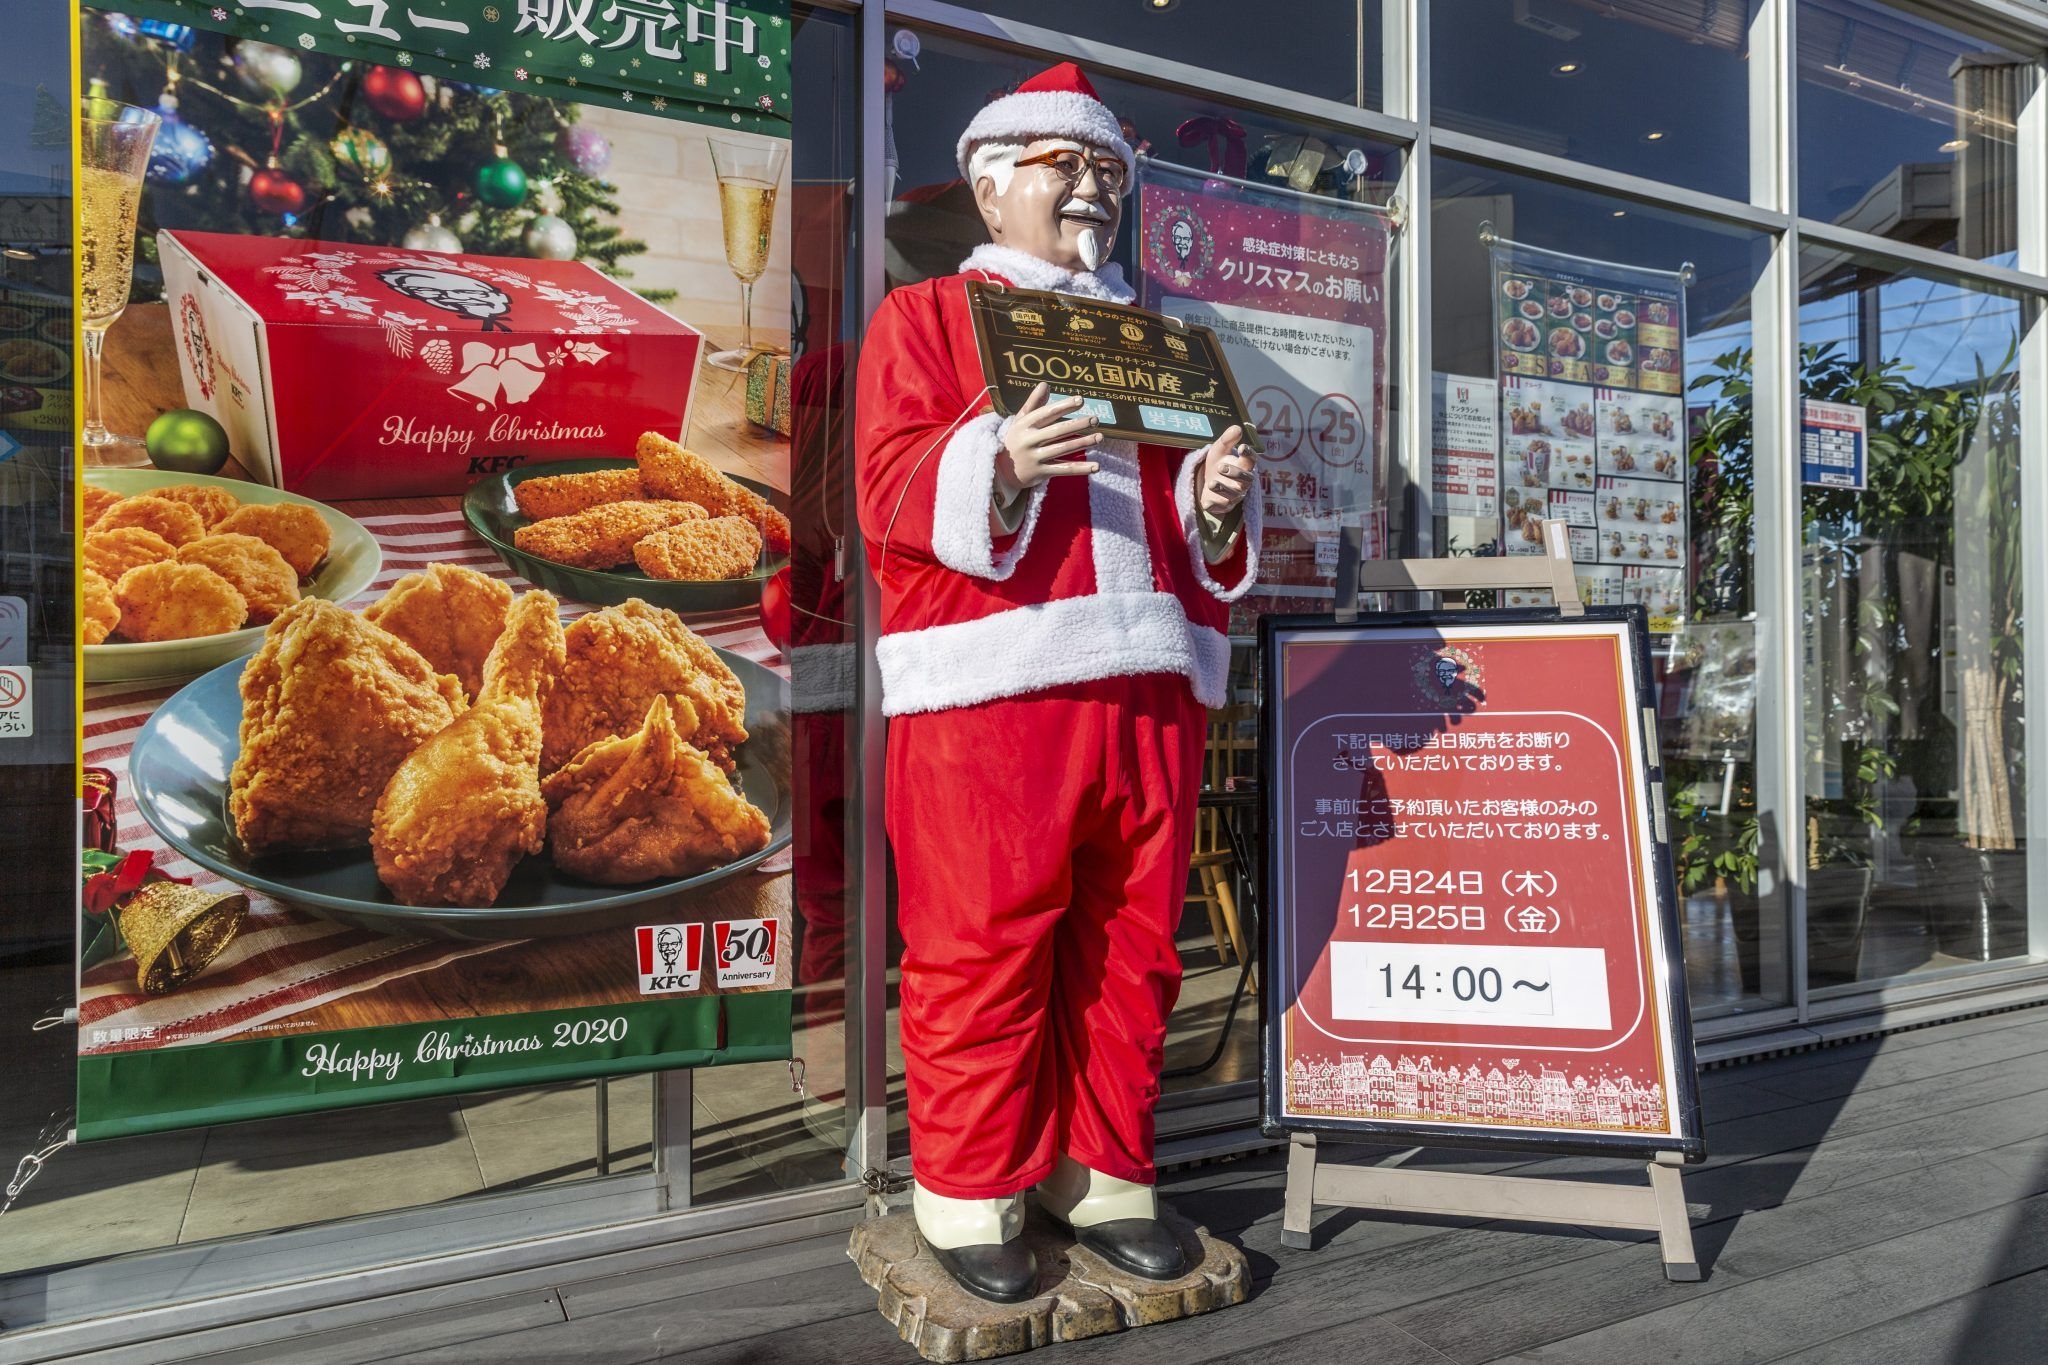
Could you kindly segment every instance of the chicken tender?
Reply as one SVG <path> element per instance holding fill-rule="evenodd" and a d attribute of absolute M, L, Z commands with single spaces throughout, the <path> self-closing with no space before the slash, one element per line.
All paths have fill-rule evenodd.
<path fill-rule="evenodd" d="M 652 578 L 675 580 L 711 580 L 740 578 L 750 573 L 759 561 L 763 545 L 762 536 L 752 523 L 739 517 L 723 516 L 678 524 L 648 536 L 634 547 L 634 562 Z"/>
<path fill-rule="evenodd" d="M 542 740 L 542 699 L 563 667 L 564 647 L 557 598 L 536 590 L 522 595 L 505 616 L 505 625 L 483 666 L 483 683 L 473 706 L 412 752 L 396 769 L 375 807 L 370 841 L 380 878 L 402 903 L 486 907 L 494 902 L 520 859 L 543 848 L 549 811 L 540 791 L 538 766 Z"/>
<path fill-rule="evenodd" d="M 163 642 L 219 634 L 239 629 L 245 624 L 250 608 L 240 592 L 226 579 L 202 565 L 164 562 L 141 565 L 126 572 L 115 585 L 114 594 L 120 612 L 119 633 L 129 640 L 139 642 Z"/>
<path fill-rule="evenodd" d="M 178 484 L 152 489 L 152 496 L 179 502 L 192 508 L 199 514 L 205 527 L 210 530 L 243 505 L 230 491 L 216 485 Z"/>
<path fill-rule="evenodd" d="M 331 602 L 305 597 L 272 621 L 261 647 L 245 667 L 239 686 L 243 703 L 239 754 L 230 773 L 229 810 L 241 842 L 255 856 L 285 849 L 329 849 L 361 846 L 370 838 L 376 805 L 395 771 L 418 746 L 448 727 L 468 707 L 455 677 L 439 673 L 404 641 Z"/>
<path fill-rule="evenodd" d="M 80 626 L 83 643 L 93 645 L 103 643 L 119 624 L 121 613 L 112 586 L 105 577 L 90 568 L 82 570 L 83 613 Z"/>
<path fill-rule="evenodd" d="M 89 528 L 110 508 L 124 499 L 124 495 L 88 483 L 84 487 L 82 503 L 82 519 L 85 527 Z"/>
<path fill-rule="evenodd" d="M 505 584 L 471 568 L 438 562 L 423 572 L 402 576 L 378 601 L 363 609 L 362 617 L 405 640 L 440 672 L 456 675 L 468 696 L 474 698 L 482 685 L 485 663 L 504 628 L 514 594 Z"/>
<path fill-rule="evenodd" d="M 522 551 L 553 562 L 591 570 L 607 570 L 633 561 L 633 546 L 650 534 L 683 521 L 706 517 L 703 507 L 684 502 L 631 501 L 604 504 L 567 516 L 536 522 L 514 530 L 515 545 Z"/>
<path fill-rule="evenodd" d="M 756 493 L 722 473 L 701 456 L 654 432 L 642 434 L 635 449 L 641 480 L 650 497 L 686 500 L 703 506 L 711 516 L 738 516 L 759 527 L 768 548 L 777 553 L 788 553 L 792 535 L 787 517 Z"/>
<path fill-rule="evenodd" d="M 153 531 L 174 546 L 181 546 L 206 534 L 205 522 L 196 510 L 177 501 L 152 495 L 140 495 L 123 499 L 108 509 L 90 526 L 90 531 L 102 533 L 126 527 L 136 527 Z"/>
<path fill-rule="evenodd" d="M 593 743 L 545 781 L 541 790 L 553 812 L 548 824 L 553 860 L 560 869 L 601 884 L 614 885 L 685 876 L 724 865 L 766 847 L 772 834 L 769 819 L 743 796 L 709 757 L 685 741 L 677 728 L 668 696 L 656 695 L 637 733 Z"/>
<path fill-rule="evenodd" d="M 298 577 L 277 550 L 256 537 L 235 533 L 207 535 L 178 548 L 178 563 L 197 564 L 212 570 L 231 583 L 247 602 L 249 624 L 266 624 L 300 598 Z"/>
<path fill-rule="evenodd" d="M 638 731 L 655 696 L 688 701 L 695 721 L 686 737 L 723 769 L 732 770 L 731 749 L 747 739 L 745 687 L 709 645 L 683 625 L 674 613 L 634 599 L 581 617 L 566 630 L 566 663 L 561 677 L 547 699 L 542 771 L 552 772 L 593 742 Z M 676 706 L 676 723 L 685 724 L 683 707 Z"/>
<path fill-rule="evenodd" d="M 111 583 L 117 583 L 130 568 L 176 559 L 177 548 L 155 532 L 139 526 L 128 526 L 109 531 L 88 533 L 81 556 L 85 566 L 100 574 Z"/>
<path fill-rule="evenodd" d="M 598 505 L 646 499 L 637 467 L 527 478 L 515 485 L 512 492 L 519 512 L 530 520 L 537 521 L 572 515 Z"/>
<path fill-rule="evenodd" d="M 325 519 L 316 509 L 302 504 L 280 503 L 276 504 L 245 504 L 213 526 L 215 532 L 248 534 L 264 540 L 281 554 L 302 581 L 308 579 L 327 554 L 331 543 L 331 531 Z"/>

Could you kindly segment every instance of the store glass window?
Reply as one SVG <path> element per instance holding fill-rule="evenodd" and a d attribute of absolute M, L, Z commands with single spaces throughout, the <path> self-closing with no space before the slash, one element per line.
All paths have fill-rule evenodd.
<path fill-rule="evenodd" d="M 2017 347 L 2041 303 L 1855 256 L 1811 249 L 1802 256 L 1801 385 L 1808 404 L 1801 495 L 1805 802 L 1809 981 L 1819 989 L 2019 956 L 2027 952 L 2026 791 L 2022 657 L 2022 537 L 2040 532 L 2040 512 L 2021 503 L 2022 411 Z M 1861 458 L 1836 433 L 1862 431 Z"/>
<path fill-rule="evenodd" d="M 847 868 L 857 860 L 858 802 L 847 798 L 861 728 L 837 658 L 856 650 L 858 593 L 847 598 L 833 568 L 843 531 L 846 354 L 861 322 L 849 278 L 857 213 L 848 190 L 858 158 L 856 25 L 849 15 L 797 6 L 791 30 L 794 119 L 785 216 L 774 219 L 776 267 L 761 274 L 751 313 L 756 334 L 789 339 L 789 435 L 760 427 L 754 444 L 787 468 L 791 513 L 789 670 L 794 706 L 753 735 L 794 778 L 791 855 L 725 884 L 723 907 L 790 912 L 796 1059 L 565 1082 L 89 1141 L 58 1152 L 7 1210 L 0 1245 L 0 1318 L 10 1326 L 164 1299 L 165 1272 L 139 1272 L 91 1298 L 28 1273 L 143 1252 L 156 1267 L 204 1242 L 268 1233 L 263 1257 L 207 1261 L 224 1276 L 294 1278 L 337 1238 L 320 1224 L 353 1217 L 348 1254 L 397 1260 L 492 1235 L 505 1198 L 539 1197 L 515 1218 L 518 1236 L 542 1235 L 699 1204 L 772 1194 L 844 1178 Z M 0 604 L 28 586 L 15 565 L 47 564 L 30 647 L 48 649 L 36 670 L 62 688 L 36 706 L 54 748 L 43 792 L 15 767 L 8 800 L 54 804 L 13 821 L 36 854 L 9 852 L 15 873 L 0 945 L 0 1027 L 19 1040 L 0 1123 L 6 1163 L 61 1138 L 76 1116 L 79 1029 L 29 1029 L 75 1002 L 78 778 L 72 760 L 69 449 L 20 428 L 26 409 L 0 410 L 0 443 L 18 436 L 29 449 L 0 465 Z M 154 41 L 125 16 L 89 8 L 81 13 L 82 72 L 117 99 L 156 105 L 176 64 L 182 120 L 207 136 L 191 164 L 152 166 L 139 211 L 145 234 L 129 306 L 108 333 L 106 405 L 114 424 L 134 431 L 182 400 L 152 232 L 162 225 L 280 236 L 291 224 L 253 212 L 228 152 L 246 118 L 264 118 L 236 81 L 232 41 L 204 29 L 175 44 Z M 612 254 L 588 258 L 722 339 L 739 331 L 742 291 L 722 247 L 705 125 L 592 106 L 573 106 L 577 159 L 549 150 L 557 129 L 542 100 L 503 104 L 547 132 L 520 131 L 541 194 L 560 198 Z M 301 1033 L 377 1024 L 376 1010 L 576 992 L 592 959 L 586 934 L 513 943 L 377 938 L 318 922 L 272 935 L 247 966 L 195 980 L 221 1033 L 272 1022 Z M 121 766 L 152 701 L 178 684 L 129 683 L 88 687 L 87 764 L 114 767 L 121 785 L 120 847 L 156 849 Z M 437 116 L 413 121 L 376 114 L 379 145 L 403 191 L 419 188 L 454 128 L 511 97 L 445 83 Z M 71 261 L 62 239 L 4 260 L 4 306 L 68 351 Z M 0 72 L 0 93 L 56 137 L 51 194 L 65 197 L 66 97 Z M 296 224 L 356 243 L 395 245 L 414 223 L 403 214 L 314 210 Z M 331 97 L 306 100 L 284 154 L 292 165 L 342 132 Z M 24 38 L 43 53 L 24 71 L 62 68 L 71 17 L 40 5 Z M 310 97 L 338 73 L 335 58 L 310 51 L 290 59 L 289 78 Z M 177 1297 L 226 1284 L 177 1270 Z M 89 939 L 87 967 L 98 981 L 129 948 L 95 956 Z M 771 629 L 752 604 L 733 616 L 736 629 Z M 451 218 L 439 226 L 474 236 L 505 229 Z M 659 1188 L 689 1153 L 690 1189 Z M 335 943 L 355 956 L 324 959 L 300 946 Z M 716 380 L 739 406 L 744 377 Z M 549 1186 L 590 1191 L 550 1204 Z M 692 914 L 705 904 L 678 899 L 662 907 Z M 425 536 L 439 548 L 455 534 L 443 525 Z M 355 504 L 381 530 L 393 518 Z"/>
<path fill-rule="evenodd" d="M 1313 262 L 1244 246 L 1246 236 L 1264 243 L 1255 213 L 1337 215 L 1339 233 L 1354 232 L 1366 206 L 1385 204 L 1400 173 L 1401 152 L 1391 145 L 1145 85 L 1092 68 L 1088 74 L 1104 100 L 1136 131 L 1132 143 L 1146 156 L 1139 182 L 1199 198 L 1204 214 L 1224 203 L 1215 220 L 1241 224 L 1233 233 L 1215 229 L 1208 242 L 1211 270 L 1261 268 L 1259 277 L 1321 287 L 1334 253 Z M 917 36 L 918 64 L 891 77 L 886 267 L 891 288 L 954 272 L 986 234 L 973 200 L 954 162 L 957 137 L 983 103 L 1050 64 L 1044 54 L 1005 54 L 929 33 Z M 1257 935 L 1256 868 L 1245 865 L 1257 844 L 1252 803 L 1204 806 L 1179 939 L 1185 983 L 1169 1029 L 1162 1088 L 1169 1094 L 1257 1078 L 1257 1004 L 1239 949 Z M 1203 782 L 1218 790 L 1257 771 L 1253 618 L 1235 616 L 1230 704 L 1211 715 Z M 1334 404 L 1322 414 L 1275 400 L 1271 439 L 1308 451 L 1317 441 L 1368 440 L 1367 428 Z M 1281 369 L 1310 355 L 1335 365 L 1328 338 L 1279 336 L 1279 331 L 1311 330 L 1305 309 L 1300 317 L 1266 318 Z M 1112 259 L 1139 282 L 1142 207 L 1134 194 Z M 1384 381 L 1389 349 L 1399 345 L 1398 309 L 1381 294 L 1385 315 L 1369 351 Z M 1320 568 L 1319 604 L 1333 592 L 1335 558 L 1319 561 L 1305 551 L 1302 564 Z M 1361 527 L 1386 507 L 1384 484 L 1368 495 L 1374 509 L 1350 508 Z M 888 1027 L 892 1073 L 898 1065 L 893 997 Z M 1171 1100 L 1162 1111 L 1162 1131 L 1171 1131 Z M 1109 21 L 1075 20 L 1090 33 Z M 1330 491 L 1319 471 L 1313 497 Z M 1213 49 L 1201 55 L 1213 65 L 1224 57 Z M 1275 445 L 1270 461 L 1291 458 Z"/>
<path fill-rule="evenodd" d="M 1383 91 L 1380 4 L 1343 0 L 1296 0 L 1268 13 L 1250 12 L 1236 0 L 992 0 L 972 6 L 990 16 L 1097 41 L 1167 60 L 1273 85 L 1292 92 L 1364 107 L 1379 107 Z"/>
<path fill-rule="evenodd" d="M 1564 0 L 1469 0 L 1432 6 L 1432 95 L 1435 121 L 1442 127 L 1554 156 L 1736 199 L 1749 198 L 1748 34 L 1755 5 L 1701 0 L 1622 0 L 1597 6 Z"/>
<path fill-rule="evenodd" d="M 1648 499 L 1645 528 L 1671 598 L 1649 601 L 1662 750 L 1669 778 L 1691 997 L 1700 1016 L 1789 1001 L 1783 908 L 1759 878 L 1756 755 L 1758 660 L 1770 633 L 1753 591 L 1751 295 L 1768 251 L 1768 238 L 1592 191 L 1440 157 L 1435 168 L 1433 365 L 1441 394 L 1464 379 L 1472 392 L 1499 378 L 1504 329 L 1484 226 L 1498 238 L 1579 258 L 1575 268 L 1590 279 L 1621 269 L 1694 270 L 1684 300 L 1682 417 L 1674 400 L 1628 402 L 1571 384 L 1504 379 L 1493 441 L 1510 454 L 1500 467 L 1497 506 L 1475 505 L 1469 488 L 1454 502 L 1439 494 L 1436 553 L 1491 555 L 1530 523 L 1516 511 L 1572 517 L 1575 499 L 1598 493 L 1588 514 L 1600 545 L 1575 544 L 1584 597 L 1635 599 L 1656 575 L 1615 560 L 1606 543 L 1620 530 L 1619 554 L 1634 555 L 1631 491 Z M 1601 323 L 1629 318 L 1594 292 L 1587 334 L 1606 338 Z M 1686 532 L 1667 548 L 1658 529 L 1666 511 Z M 1593 416 L 1590 438 L 1570 417 L 1588 403 Z M 1667 550 L 1677 552 L 1682 572 L 1661 568 Z M 1669 462 L 1683 460 L 1683 482 Z"/>
<path fill-rule="evenodd" d="M 1802 0 L 1798 13 L 1798 208 L 1801 215 L 1912 244 L 2006 264 L 2015 262 L 2019 185 L 2018 120 L 2036 79 L 2033 59 L 1893 7 L 1862 0 Z"/>

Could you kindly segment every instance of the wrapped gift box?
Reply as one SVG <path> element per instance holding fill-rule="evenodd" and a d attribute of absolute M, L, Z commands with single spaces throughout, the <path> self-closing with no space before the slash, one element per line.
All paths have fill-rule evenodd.
<path fill-rule="evenodd" d="M 320 499 L 459 493 L 478 478 L 531 462 L 595 456 L 630 458 L 642 431 L 682 437 L 703 343 L 701 334 L 582 263 L 446 254 L 326 242 L 166 230 L 157 235 L 186 401 L 223 423 L 236 458 L 259 480 Z"/>
<path fill-rule="evenodd" d="M 791 432 L 790 389 L 791 358 L 787 355 L 764 353 L 755 356 L 748 364 L 745 401 L 749 422 L 786 436 Z"/>

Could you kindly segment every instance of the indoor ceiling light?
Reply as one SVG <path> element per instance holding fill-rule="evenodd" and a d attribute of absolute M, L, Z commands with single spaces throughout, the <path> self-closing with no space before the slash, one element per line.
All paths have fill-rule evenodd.
<path fill-rule="evenodd" d="M 1151 12 L 1162 13 L 1177 8 L 1180 0 L 1143 0 L 1145 8 Z"/>
<path fill-rule="evenodd" d="M 32 260 L 36 258 L 36 252 L 23 248 L 10 246 L 4 249 L 4 255 L 10 258 L 20 260 Z"/>
<path fill-rule="evenodd" d="M 1951 153 L 1961 151 L 1969 145 L 1967 139 L 1961 138 L 1955 138 L 1940 144 L 1939 151 Z"/>
<path fill-rule="evenodd" d="M 1663 130 L 1650 130 L 1643 135 L 1643 140 L 1650 142 L 1657 142 L 1662 140 L 1668 135 Z"/>
<path fill-rule="evenodd" d="M 1615 218 L 1621 218 L 1626 216 L 1626 210 L 1617 209 L 1613 211 L 1611 216 Z"/>
<path fill-rule="evenodd" d="M 1563 77 L 1569 77 L 1578 74 L 1582 69 L 1582 64 L 1575 61 L 1569 61 L 1556 65 L 1553 69 L 1553 74 Z"/>

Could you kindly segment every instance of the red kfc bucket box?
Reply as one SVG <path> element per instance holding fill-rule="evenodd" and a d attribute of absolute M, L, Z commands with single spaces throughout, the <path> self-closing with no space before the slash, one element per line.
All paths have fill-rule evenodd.
<path fill-rule="evenodd" d="M 479 477 L 531 462 L 591 456 L 631 457 L 639 434 L 651 429 L 681 438 L 704 340 L 697 332 L 584 264 L 184 231 L 162 231 L 157 238 L 187 403 L 222 422 L 237 457 L 257 480 L 321 499 L 460 493 Z"/>

